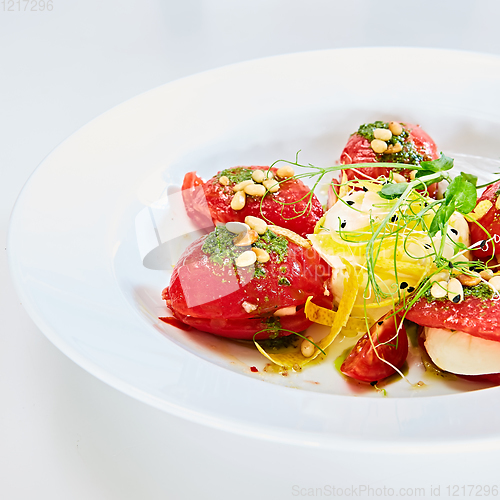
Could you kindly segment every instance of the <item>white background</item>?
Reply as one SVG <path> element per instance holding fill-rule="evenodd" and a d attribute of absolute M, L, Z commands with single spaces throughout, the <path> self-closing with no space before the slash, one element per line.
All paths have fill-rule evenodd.
<path fill-rule="evenodd" d="M 311 491 L 298 488 L 369 484 L 373 487 L 425 487 L 427 497 L 431 488 L 440 485 L 440 498 L 447 497 L 447 484 L 495 484 L 499 451 L 477 453 L 466 448 L 450 456 L 414 457 L 370 456 L 272 444 L 216 431 L 166 415 L 115 391 L 92 377 L 56 350 L 44 337 L 25 312 L 16 295 L 7 269 L 6 235 L 11 209 L 25 181 L 44 157 L 65 138 L 95 116 L 137 94 L 177 78 L 238 61 L 296 51 L 355 46 L 412 46 L 450 48 L 500 54 L 500 3 L 496 0 L 389 2 L 363 0 L 254 0 L 250 2 L 210 0 L 53 0 L 53 11 L 23 12 L 26 2 L 15 3 L 11 13 L 8 0 L 0 2 L 0 351 L 0 499 L 168 499 L 215 498 L 219 499 L 298 498 Z M 397 61 L 393 64 L 411 64 L 411 61 Z M 415 68 L 418 73 L 425 74 L 425 68 Z"/>

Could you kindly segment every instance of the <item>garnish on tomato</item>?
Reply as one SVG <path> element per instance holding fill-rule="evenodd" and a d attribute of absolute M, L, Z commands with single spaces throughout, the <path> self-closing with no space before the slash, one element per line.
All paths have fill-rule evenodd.
<path fill-rule="evenodd" d="M 400 318 L 392 312 L 390 312 L 373 325 L 369 332 L 359 340 L 345 360 L 341 367 L 341 372 L 348 377 L 367 382 L 376 382 L 396 373 L 395 368 L 401 368 L 405 362 L 408 352 L 408 339 Z"/>
<path fill-rule="evenodd" d="M 305 330 L 311 323 L 304 314 L 304 304 L 309 296 L 313 296 L 316 302 L 331 308 L 332 298 L 326 287 L 330 274 L 330 268 L 308 244 L 306 240 L 295 235 L 299 244 L 275 233 L 270 228 L 263 234 L 252 233 L 251 243 L 239 246 L 242 237 L 230 232 L 225 226 L 217 226 L 213 232 L 201 238 L 188 247 L 175 267 L 169 286 L 164 289 L 162 296 L 177 319 L 200 330 L 221 336 L 239 339 L 259 339 L 271 338 Z"/>
<path fill-rule="evenodd" d="M 323 215 L 323 209 L 317 198 L 303 182 L 290 176 L 291 172 L 276 168 L 253 166 L 249 167 L 236 167 L 222 171 L 205 182 L 193 172 L 186 174 L 182 187 L 184 203 L 189 216 L 201 227 L 206 227 L 205 221 L 211 218 L 214 224 L 235 221 L 244 221 L 247 216 L 261 217 L 278 226 L 287 228 L 302 236 L 312 233 L 316 224 Z M 242 183 L 250 183 L 252 188 L 241 189 L 239 194 L 234 189 Z M 267 176 L 272 178 L 258 182 L 253 179 L 260 177 Z M 286 177 L 279 176 L 280 171 Z M 255 174 L 259 170 L 263 174 Z"/>
<path fill-rule="evenodd" d="M 411 180 L 411 165 L 417 165 L 422 161 L 430 161 L 438 158 L 439 156 L 436 144 L 432 139 L 420 126 L 407 123 L 377 121 L 373 123 L 361 125 L 356 133 L 352 134 L 342 152 L 340 159 L 341 163 L 347 165 L 363 163 L 390 163 L 409 164 L 408 168 L 373 167 L 345 169 L 345 173 L 348 180 L 359 179 L 375 179 L 382 176 L 388 178 L 393 170 L 408 180 Z M 430 196 L 434 196 L 438 185 L 433 183 L 427 190 Z"/>

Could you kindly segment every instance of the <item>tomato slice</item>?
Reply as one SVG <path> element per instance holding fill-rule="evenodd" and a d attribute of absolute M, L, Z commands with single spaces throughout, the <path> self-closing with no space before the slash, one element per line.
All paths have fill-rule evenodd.
<path fill-rule="evenodd" d="M 234 195 L 233 187 L 237 184 L 231 180 L 226 186 L 219 182 L 220 173 L 205 182 L 193 172 L 189 172 L 185 176 L 182 189 L 184 202 L 188 214 L 201 228 L 208 217 L 212 218 L 213 224 L 235 221 L 244 222 L 245 216 L 253 216 L 263 218 L 270 223 L 287 228 L 302 236 L 313 233 L 316 224 L 323 215 L 323 209 L 318 199 L 303 182 L 297 179 L 291 178 L 281 183 L 279 191 L 275 193 L 267 193 L 264 198 L 246 195 L 246 204 L 242 210 L 232 210 L 231 201 Z M 264 166 L 250 166 L 231 169 L 235 174 L 250 170 L 269 170 Z M 272 171 L 276 176 L 277 168 L 273 168 Z"/>
<path fill-rule="evenodd" d="M 478 223 L 473 222 L 469 222 L 469 226 L 471 238 L 471 244 L 485 241 L 483 245 L 472 252 L 475 257 L 483 260 L 487 260 L 495 255 L 500 255 L 500 211 L 496 207 L 496 203 L 500 193 L 500 180 L 487 188 L 478 200 L 478 204 L 485 200 L 489 200 L 493 205 L 486 214 L 477 220 Z"/>
<path fill-rule="evenodd" d="M 222 336 L 241 339 L 252 339 L 255 333 L 266 330 L 256 338 L 268 338 L 281 329 L 296 332 L 306 329 L 311 323 L 305 316 L 303 306 L 310 295 L 316 303 L 325 307 L 332 307 L 332 295 L 325 296 L 325 286 L 331 275 L 331 269 L 312 248 L 304 248 L 288 240 L 286 253 L 279 254 L 269 249 L 270 260 L 259 265 L 238 268 L 231 259 L 223 261 L 204 251 L 204 244 L 210 236 L 226 230 L 219 227 L 210 235 L 204 236 L 189 246 L 175 267 L 169 285 L 163 292 L 163 298 L 177 319 L 200 330 Z M 292 313 L 277 317 L 275 311 L 289 307 Z M 236 252 L 251 251 L 248 247 L 234 247 Z"/>
<path fill-rule="evenodd" d="M 379 154 L 375 153 L 367 139 L 358 133 L 354 133 L 349 139 L 341 155 L 340 162 L 347 165 L 362 163 L 393 162 L 414 164 L 413 160 L 409 159 L 401 158 L 396 154 Z M 435 143 L 432 139 L 420 126 L 411 124 L 402 124 L 409 133 L 404 143 L 414 148 L 417 154 L 421 156 L 422 160 L 426 161 L 435 159 L 439 157 L 437 147 Z M 374 179 L 382 176 L 388 177 L 392 169 L 387 167 L 374 167 L 358 169 L 349 169 L 345 170 L 348 180 L 373 178 Z M 399 174 L 410 180 L 411 167 L 398 170 Z M 437 184 L 432 184 L 427 190 L 430 196 L 434 196 L 437 189 Z"/>
<path fill-rule="evenodd" d="M 468 296 L 461 303 L 456 304 L 448 300 L 437 300 L 429 301 L 425 298 L 421 298 L 406 314 L 406 319 L 423 326 L 435 328 L 444 328 L 462 331 L 471 335 L 489 340 L 500 341 L 500 304 L 498 300 Z"/>
<path fill-rule="evenodd" d="M 367 382 L 376 382 L 397 372 L 393 367 L 401 368 L 405 361 L 408 353 L 408 340 L 405 329 L 399 317 L 390 312 L 372 327 L 369 333 L 365 334 L 357 343 L 341 366 L 341 372 L 348 377 Z"/>

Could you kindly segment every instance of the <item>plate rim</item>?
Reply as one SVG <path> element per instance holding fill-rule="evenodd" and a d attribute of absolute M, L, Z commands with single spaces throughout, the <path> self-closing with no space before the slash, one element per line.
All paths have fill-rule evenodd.
<path fill-rule="evenodd" d="M 152 406 L 175 415 L 195 422 L 247 436 L 298 445 L 323 446 L 343 449 L 357 447 L 362 450 L 375 449 L 379 452 L 381 441 L 354 443 L 351 437 L 344 441 L 337 435 L 331 436 L 323 442 L 324 436 L 295 431 L 295 436 L 289 435 L 290 431 L 274 433 L 276 427 L 270 426 L 264 437 L 262 427 L 253 428 L 246 422 L 235 422 L 211 415 L 199 415 L 186 408 L 182 408 L 147 393 L 105 371 L 100 367 L 89 360 L 60 337 L 40 315 L 23 286 L 18 269 L 21 264 L 17 259 L 15 251 L 15 226 L 20 206 L 23 202 L 23 197 L 46 163 L 59 148 L 76 136 L 84 129 L 92 126 L 104 116 L 114 112 L 118 108 L 147 94 L 153 93 L 165 88 L 174 88 L 187 80 L 199 79 L 223 70 L 246 67 L 266 61 L 327 53 L 353 51 L 360 52 L 380 50 L 376 47 L 365 48 L 357 47 L 342 49 L 329 49 L 318 51 L 308 51 L 269 57 L 236 63 L 181 78 L 146 91 L 123 102 L 100 114 L 74 132 L 47 154 L 26 181 L 14 204 L 9 223 L 7 237 L 7 253 L 9 266 L 15 289 L 29 315 L 44 334 L 58 349 L 86 371 L 121 392 Z M 500 446 L 500 434 L 480 440 L 455 440 L 451 443 L 439 443 L 406 441 L 399 439 L 383 449 L 399 452 L 410 449 L 414 452 L 429 450 L 429 445 L 441 450 L 466 446 L 475 446 L 482 449 Z M 439 52 L 443 53 L 466 54 L 473 57 L 478 56 L 493 60 L 499 65 L 500 61 L 499 56 L 474 52 L 444 49 L 384 47 L 383 50 Z M 464 398 L 471 397 L 481 391 L 448 395 L 445 398 Z M 312 393 L 319 398 L 330 397 L 343 398 L 343 396 L 318 393 Z M 423 396 L 413 401 L 422 401 L 428 398 L 432 399 L 439 396 Z M 279 390 L 294 391 L 287 387 L 280 387 Z M 494 388 L 487 391 L 499 392 L 500 388 Z M 216 369 L 226 372 L 224 368 L 216 367 Z"/>

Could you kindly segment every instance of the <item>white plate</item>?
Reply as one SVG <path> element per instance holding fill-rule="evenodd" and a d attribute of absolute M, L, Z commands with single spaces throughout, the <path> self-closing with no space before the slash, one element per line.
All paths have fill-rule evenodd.
<path fill-rule="evenodd" d="M 473 390 L 482 386 L 427 379 L 427 389 L 415 390 L 402 380 L 389 386 L 387 399 L 345 381 L 334 369 L 330 359 L 289 377 L 261 372 L 265 362 L 249 348 L 205 334 L 180 331 L 157 320 L 166 312 L 159 295 L 168 282 L 168 273 L 142 267 L 134 231 L 134 218 L 143 208 L 158 199 L 170 184 L 180 184 L 185 171 L 195 170 L 207 179 L 219 169 L 237 165 L 268 164 L 279 158 L 292 159 L 300 148 L 302 162 L 332 166 L 349 136 L 360 123 L 381 119 L 395 119 L 422 124 L 443 151 L 498 159 L 500 128 L 500 59 L 489 56 L 448 51 L 386 48 L 338 50 L 290 55 L 239 64 L 176 81 L 139 96 L 102 115 L 71 136 L 44 160 L 24 187 L 13 213 L 9 236 L 9 256 L 13 275 L 24 306 L 48 338 L 74 361 L 100 379 L 135 398 L 182 417 L 234 432 L 285 442 L 364 450 L 379 449 L 383 441 L 385 451 L 400 449 L 430 452 L 431 448 L 443 450 L 468 443 L 477 447 L 497 447 L 500 441 L 496 415 L 500 413 L 500 388 Z M 408 377 L 425 377 L 417 364 Z M 257 366 L 259 373 L 250 372 L 250 366 Z"/>

